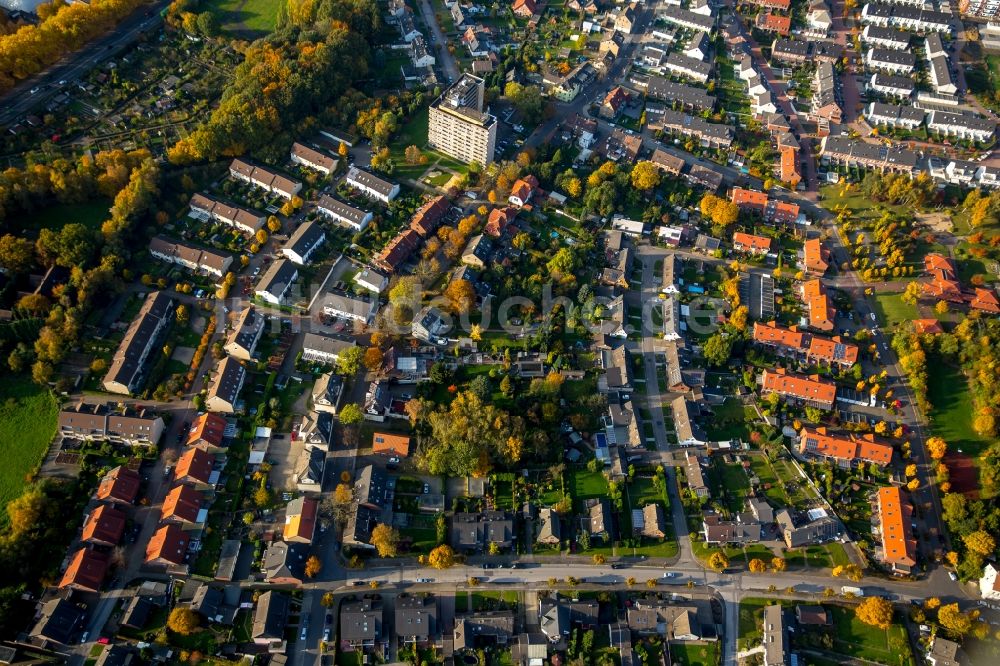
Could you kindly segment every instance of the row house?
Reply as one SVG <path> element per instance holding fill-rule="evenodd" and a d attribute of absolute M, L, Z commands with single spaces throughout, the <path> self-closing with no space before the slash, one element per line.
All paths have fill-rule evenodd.
<path fill-rule="evenodd" d="M 232 161 L 229 168 L 230 176 L 288 200 L 297 195 L 302 190 L 302 183 L 288 178 L 263 167 L 257 166 L 237 158 Z"/>
<path fill-rule="evenodd" d="M 284 257 L 273 262 L 260 279 L 255 287 L 255 296 L 272 305 L 281 305 L 289 296 L 293 285 L 299 277 L 298 270 L 293 262 Z"/>
<path fill-rule="evenodd" d="M 930 173 L 935 179 L 968 187 L 979 187 L 985 189 L 993 189 L 1000 186 L 1000 169 L 973 162 L 958 160 L 950 160 L 942 167 L 938 165 L 941 164 L 932 158 L 930 162 Z"/>
<path fill-rule="evenodd" d="M 838 100 L 839 78 L 832 64 L 825 62 L 818 62 L 813 83 L 813 95 L 811 99 L 810 115 L 813 119 L 826 121 L 838 124 L 842 122 L 843 112 Z"/>
<path fill-rule="evenodd" d="M 757 255 L 765 255 L 769 253 L 771 248 L 772 239 L 768 237 L 759 236 L 742 232 L 736 232 L 733 236 L 733 245 L 735 251 Z"/>
<path fill-rule="evenodd" d="M 807 310 L 807 322 L 809 327 L 819 331 L 828 332 L 834 330 L 834 320 L 836 313 L 825 287 L 820 279 L 812 279 L 802 283 L 799 288 L 801 298 Z"/>
<path fill-rule="evenodd" d="M 916 63 L 916 57 L 908 51 L 887 49 L 875 47 L 868 50 L 865 56 L 865 64 L 868 68 L 885 71 L 896 74 L 911 75 L 914 71 Z"/>
<path fill-rule="evenodd" d="M 346 226 L 356 232 L 360 232 L 367 228 L 373 218 L 373 212 L 365 211 L 325 194 L 320 197 L 317 206 L 317 210 L 330 219 Z"/>
<path fill-rule="evenodd" d="M 710 110 L 714 108 L 717 100 L 704 89 L 673 81 L 660 76 L 650 76 L 642 81 L 640 87 L 644 87 L 648 98 L 670 104 L 679 104 L 683 109 L 696 110 Z"/>
<path fill-rule="evenodd" d="M 127 407 L 123 410 L 114 409 L 108 404 L 89 404 L 81 402 L 61 410 L 58 417 L 59 432 L 61 437 L 84 440 L 107 440 L 132 446 L 141 445 L 155 445 L 164 431 L 164 423 L 161 417 L 150 410 Z"/>
<path fill-rule="evenodd" d="M 920 33 L 935 32 L 950 34 L 952 29 L 951 25 L 952 15 L 948 13 L 909 6 L 891 4 L 883 2 L 869 2 L 861 9 L 861 23 L 902 29 Z"/>
<path fill-rule="evenodd" d="M 860 39 L 863 44 L 889 49 L 898 50 L 905 50 L 909 49 L 911 38 L 911 34 L 905 31 L 874 25 L 866 25 L 861 34 Z"/>
<path fill-rule="evenodd" d="M 164 332 L 173 320 L 175 301 L 165 293 L 157 291 L 148 294 L 136 318 L 130 325 L 113 357 L 102 384 L 103 388 L 108 392 L 126 395 L 132 394 L 142 385 L 152 350 L 156 349 Z"/>
<path fill-rule="evenodd" d="M 683 54 L 688 57 L 704 61 L 708 60 L 711 50 L 711 41 L 707 33 L 703 31 L 696 31 L 684 46 Z"/>
<path fill-rule="evenodd" d="M 788 11 L 791 6 L 791 0 L 749 0 L 748 4 L 751 4 L 766 9 Z"/>
<path fill-rule="evenodd" d="M 757 16 L 756 26 L 760 31 L 777 33 L 782 36 L 789 36 L 791 29 L 791 17 L 774 14 L 770 12 L 762 12 Z"/>
<path fill-rule="evenodd" d="M 711 34 L 715 26 L 715 19 L 712 15 L 707 15 L 672 6 L 669 6 L 657 14 L 657 18 L 664 20 L 667 24 L 690 30 L 705 32 Z"/>
<path fill-rule="evenodd" d="M 156 236 L 150 242 L 149 248 L 150 254 L 160 260 L 180 266 L 197 273 L 222 278 L 228 270 L 233 260 L 232 255 L 201 247 L 181 241 L 174 241 L 161 236 Z"/>
<path fill-rule="evenodd" d="M 928 58 L 928 69 L 929 79 L 936 93 L 944 95 L 956 95 L 958 92 L 958 87 L 952 74 L 949 59 L 946 55 L 937 55 Z"/>
<path fill-rule="evenodd" d="M 864 109 L 864 115 L 868 123 L 876 127 L 886 127 L 911 131 L 917 129 L 924 123 L 926 111 L 909 106 L 893 105 L 872 102 Z"/>
<path fill-rule="evenodd" d="M 242 360 L 249 360 L 254 357 L 257 345 L 262 337 L 267 321 L 266 316 L 252 307 L 248 307 L 241 312 L 234 323 L 233 327 L 228 336 L 224 348 L 227 354 Z"/>
<path fill-rule="evenodd" d="M 907 493 L 897 486 L 879 488 L 876 503 L 877 530 L 881 539 L 881 550 L 876 552 L 878 559 L 894 573 L 906 575 L 912 573 L 916 566 L 917 543 L 912 533 L 912 506 Z"/>
<path fill-rule="evenodd" d="M 914 89 L 914 84 L 912 79 L 905 77 L 885 74 L 878 72 L 873 74 L 867 85 L 868 91 L 873 91 L 886 96 L 904 99 L 908 99 L 912 96 Z M 911 107 L 905 107 L 917 113 L 918 110 Z M 923 112 L 920 112 L 921 124 L 923 120 Z"/>
<path fill-rule="evenodd" d="M 833 408 L 836 398 L 836 384 L 828 380 L 822 379 L 817 376 L 805 377 L 788 373 L 784 369 L 764 370 L 762 377 L 761 388 L 762 394 L 776 393 L 786 400 L 790 399 L 828 410 Z"/>
<path fill-rule="evenodd" d="M 702 83 L 707 83 L 712 71 L 712 64 L 690 57 L 678 52 L 673 52 L 668 56 L 663 68 L 676 76 L 687 78 Z"/>
<path fill-rule="evenodd" d="M 691 137 L 698 141 L 702 147 L 713 148 L 728 148 L 732 143 L 734 136 L 732 128 L 727 125 L 708 122 L 699 117 L 665 108 L 662 113 L 647 119 L 649 127 L 654 130 L 659 129 L 667 133 L 684 137 Z"/>
<path fill-rule="evenodd" d="M 824 62 L 835 64 L 843 55 L 843 47 L 833 42 L 817 41 L 808 42 L 779 37 L 772 42 L 772 52 L 771 57 L 772 61 L 792 63 L 803 63 L 807 61 Z"/>
<path fill-rule="evenodd" d="M 300 165 L 319 172 L 325 175 L 329 175 L 335 171 L 339 160 L 303 144 L 296 142 L 291 145 L 290 158 L 293 163 Z"/>
<path fill-rule="evenodd" d="M 223 413 L 233 413 L 237 411 L 239 394 L 246 380 L 246 370 L 240 361 L 233 357 L 226 357 L 218 366 L 206 397 L 205 405 L 209 411 Z"/>
<path fill-rule="evenodd" d="M 790 225 L 799 222 L 800 208 L 797 204 L 772 199 L 764 192 L 737 187 L 734 187 L 729 198 L 742 210 L 748 210 L 758 213 L 766 222 Z"/>
<path fill-rule="evenodd" d="M 755 322 L 752 337 L 754 343 L 771 349 L 781 355 L 812 363 L 823 363 L 847 370 L 859 360 L 859 346 L 842 341 L 839 337 L 828 338 L 803 332 L 794 327 L 788 328 L 777 326 L 775 321 L 765 323 Z"/>
<path fill-rule="evenodd" d="M 996 123 L 989 119 L 973 114 L 947 112 L 947 111 L 932 110 L 928 113 L 927 122 L 928 130 L 936 134 L 984 143 L 992 142 L 996 129 Z"/>
<path fill-rule="evenodd" d="M 916 152 L 893 146 L 887 146 L 880 144 L 871 144 L 847 137 L 827 136 L 821 139 L 821 156 L 824 161 L 850 166 L 856 166 L 886 172 L 912 174 L 916 168 L 918 156 Z"/>
<path fill-rule="evenodd" d="M 866 464 L 873 464 L 883 469 L 891 463 L 893 456 L 893 446 L 879 441 L 870 433 L 855 437 L 854 433 L 832 434 L 823 426 L 812 430 L 804 426 L 799 435 L 798 452 L 802 457 L 831 460 L 844 469 Z"/>
<path fill-rule="evenodd" d="M 264 226 L 267 217 L 261 213 L 227 203 L 208 195 L 198 193 L 192 196 L 189 204 L 190 216 L 201 220 L 219 222 L 247 234 L 254 234 Z"/>
<path fill-rule="evenodd" d="M 280 250 L 279 253 L 295 264 L 300 265 L 306 265 L 312 255 L 326 240 L 326 232 L 320 224 L 312 221 L 307 221 L 299 226 Z"/>
<path fill-rule="evenodd" d="M 388 203 L 398 196 L 400 188 L 398 184 L 386 180 L 353 166 L 348 171 L 344 182 L 349 186 L 361 192 L 370 198 Z"/>
<path fill-rule="evenodd" d="M 820 238 L 813 238 L 804 242 L 803 249 L 803 254 L 802 267 L 807 274 L 819 277 L 824 276 L 830 265 L 831 255 L 830 251 Z"/>

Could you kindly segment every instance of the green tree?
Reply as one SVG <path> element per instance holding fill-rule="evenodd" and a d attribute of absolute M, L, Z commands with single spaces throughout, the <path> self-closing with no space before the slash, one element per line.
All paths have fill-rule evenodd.
<path fill-rule="evenodd" d="M 339 373 L 347 377 L 354 377 L 360 370 L 364 355 L 364 351 L 358 346 L 352 346 L 340 353 L 337 360 L 337 366 Z"/>
<path fill-rule="evenodd" d="M 339 420 L 343 426 L 355 426 L 361 423 L 364 419 L 364 415 L 360 407 L 355 403 L 347 403 L 341 410 L 339 414 Z"/>
<path fill-rule="evenodd" d="M 728 362 L 732 352 L 733 342 L 732 337 L 721 331 L 712 335 L 705 343 L 703 349 L 704 356 L 709 365 L 717 367 L 725 365 Z"/>

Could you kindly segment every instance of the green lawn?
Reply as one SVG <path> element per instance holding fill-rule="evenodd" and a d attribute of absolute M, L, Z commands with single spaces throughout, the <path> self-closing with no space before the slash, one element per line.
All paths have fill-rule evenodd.
<path fill-rule="evenodd" d="M 47 207 L 22 218 L 21 223 L 24 229 L 39 230 L 43 228 L 57 230 L 70 223 L 79 223 L 92 230 L 99 230 L 103 222 L 109 218 L 110 201 L 103 199 L 77 204 L 59 204 Z"/>
<path fill-rule="evenodd" d="M 721 406 L 713 406 L 713 415 L 711 419 L 706 419 L 705 426 L 709 439 L 720 440 L 740 438 L 745 439 L 749 436 L 743 404 L 739 400 L 729 397 Z"/>
<path fill-rule="evenodd" d="M 50 390 L 38 386 L 25 376 L 12 376 L 6 372 L 4 381 L 0 386 L 0 456 L 6 461 L 0 473 L 0 507 L 5 507 L 8 502 L 20 495 L 27 477 L 43 459 L 56 431 L 58 405 Z"/>
<path fill-rule="evenodd" d="M 261 36 L 274 30 L 276 20 L 278 4 L 272 0 L 209 0 L 207 7 L 214 10 L 221 26 L 224 31 L 236 33 L 253 33 L 245 36 Z"/>
<path fill-rule="evenodd" d="M 591 472 L 585 468 L 569 471 L 569 489 L 571 494 L 577 501 L 600 497 L 606 497 L 608 493 L 608 486 L 607 481 L 601 472 Z"/>
<path fill-rule="evenodd" d="M 906 666 L 914 663 L 904 627 L 899 624 L 894 624 L 886 631 L 866 624 L 857 619 L 853 609 L 829 605 L 825 607 L 831 612 L 835 634 L 834 648 L 836 652 L 857 658 L 884 663 Z"/>
<path fill-rule="evenodd" d="M 875 308 L 879 319 L 878 323 L 883 326 L 890 325 L 894 326 L 903 322 L 910 321 L 921 318 L 917 307 L 903 302 L 901 293 L 877 293 L 875 297 Z"/>
<path fill-rule="evenodd" d="M 988 439 L 978 436 L 973 429 L 970 415 L 973 411 L 969 385 L 968 381 L 957 367 L 943 362 L 928 363 L 928 399 L 933 407 L 930 414 L 934 434 L 943 438 L 952 450 L 962 449 L 963 452 L 974 457 L 991 443 Z"/>
<path fill-rule="evenodd" d="M 715 666 L 721 662 L 720 641 L 703 643 L 690 643 L 686 642 L 671 644 L 670 649 L 673 664 L 680 666 Z"/>

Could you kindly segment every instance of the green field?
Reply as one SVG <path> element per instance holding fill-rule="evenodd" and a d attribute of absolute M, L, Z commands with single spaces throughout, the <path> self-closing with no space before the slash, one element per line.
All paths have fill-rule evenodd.
<path fill-rule="evenodd" d="M 835 629 L 834 652 L 858 658 L 889 664 L 910 665 L 914 663 L 904 627 L 894 623 L 887 631 L 865 624 L 856 618 L 853 609 L 836 606 L 826 606 L 832 612 L 832 622 Z"/>
<path fill-rule="evenodd" d="M 672 663 L 682 666 L 714 666 L 721 662 L 720 642 L 694 643 L 684 642 L 671 644 L 670 648 Z"/>
<path fill-rule="evenodd" d="M 975 457 L 990 444 L 990 440 L 981 437 L 973 431 L 970 415 L 973 410 L 972 400 L 968 381 L 957 367 L 943 362 L 930 362 L 928 366 L 928 399 L 932 406 L 930 415 L 933 433 L 943 438 L 952 450 L 961 449 L 964 453 Z"/>
<path fill-rule="evenodd" d="M 99 230 L 103 222 L 109 218 L 110 201 L 102 199 L 95 201 L 77 204 L 61 204 L 50 206 L 23 217 L 23 225 L 25 229 L 39 230 L 44 228 L 53 229 L 60 229 L 67 224 L 74 223 L 79 223 L 93 230 Z"/>
<path fill-rule="evenodd" d="M 210 0 L 208 5 L 215 13 L 223 30 L 232 33 L 249 38 L 259 37 L 271 32 L 275 26 L 278 4 L 272 0 Z"/>
<path fill-rule="evenodd" d="M 578 501 L 600 497 L 607 497 L 608 491 L 608 486 L 607 481 L 601 472 L 591 472 L 586 469 L 577 469 L 570 472 L 570 481 L 569 485 L 572 496 Z"/>
<path fill-rule="evenodd" d="M 58 408 L 55 398 L 48 389 L 37 386 L 25 377 L 15 376 L 6 379 L 0 386 L 0 456 L 6 461 L 0 473 L 0 506 L 5 506 L 10 501 L 20 495 L 27 477 L 42 460 L 55 433 Z"/>
<path fill-rule="evenodd" d="M 917 307 L 903 302 L 901 293 L 877 293 L 875 297 L 875 308 L 879 319 L 878 323 L 883 326 L 890 325 L 894 326 L 906 321 L 910 321 L 921 318 Z"/>

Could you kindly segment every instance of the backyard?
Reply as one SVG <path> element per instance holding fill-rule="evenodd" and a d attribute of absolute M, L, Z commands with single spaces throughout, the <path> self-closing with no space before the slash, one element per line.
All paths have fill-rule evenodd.
<path fill-rule="evenodd" d="M 0 455 L 5 461 L 0 476 L 0 506 L 6 506 L 8 502 L 20 495 L 27 479 L 43 458 L 55 433 L 58 407 L 55 399 L 50 391 L 33 383 L 26 376 L 7 376 L 0 388 Z"/>
<path fill-rule="evenodd" d="M 903 302 L 901 293 L 878 293 L 874 296 L 875 300 L 875 308 L 879 324 L 886 326 L 895 326 L 901 323 L 918 319 L 920 315 L 917 307 Z"/>
<path fill-rule="evenodd" d="M 957 366 L 942 362 L 928 363 L 928 399 L 932 406 L 930 413 L 934 434 L 941 437 L 949 444 L 949 448 L 975 457 L 990 444 L 990 440 L 977 435 L 972 427 L 972 420 L 968 417 L 973 412 L 969 383 Z"/>
<path fill-rule="evenodd" d="M 670 649 L 672 663 L 682 666 L 714 666 L 720 663 L 720 642 L 707 642 L 703 643 L 687 642 L 671 644 Z"/>

